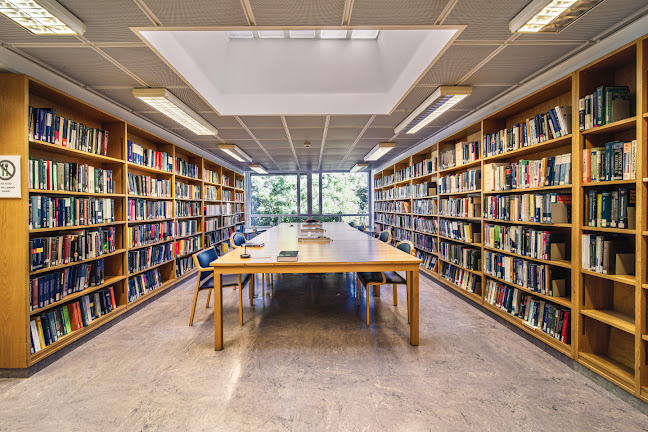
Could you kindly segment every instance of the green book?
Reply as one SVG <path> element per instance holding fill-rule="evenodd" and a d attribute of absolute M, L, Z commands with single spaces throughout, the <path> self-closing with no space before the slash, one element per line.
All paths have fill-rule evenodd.
<path fill-rule="evenodd" d="M 294 262 L 298 261 L 298 251 L 280 251 L 280 252 L 277 257 L 277 261 L 280 262 Z"/>
<path fill-rule="evenodd" d="M 70 333 L 72 332 L 69 314 L 68 307 L 67 305 L 62 308 L 64 316 L 66 330 L 66 334 Z"/>

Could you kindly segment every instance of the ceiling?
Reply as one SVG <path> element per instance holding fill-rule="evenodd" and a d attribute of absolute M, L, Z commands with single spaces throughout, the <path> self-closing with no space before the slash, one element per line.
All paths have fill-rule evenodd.
<path fill-rule="evenodd" d="M 235 143 L 269 171 L 316 170 L 348 170 L 380 141 L 393 140 L 397 146 L 391 157 L 405 151 L 587 47 L 648 13 L 645 0 L 605 0 L 559 34 L 527 35 L 511 34 L 507 24 L 531 0 L 302 0 L 297 2 L 293 0 L 58 0 L 86 24 L 86 33 L 82 36 L 35 36 L 4 17 L 0 17 L 0 41 L 2 46 L 61 74 L 225 160 L 230 158 L 216 148 L 219 143 Z M 250 26 L 335 26 L 444 25 L 467 26 L 389 114 L 371 115 L 220 115 L 140 39 L 129 27 L 216 26 Z M 164 87 L 220 130 L 217 137 L 199 137 L 133 97 L 132 87 Z M 474 88 L 471 95 L 414 135 L 394 135 L 394 128 L 441 85 L 469 85 Z M 232 164 L 243 169 L 247 167 L 231 160 Z M 310 148 L 304 148 L 304 141 L 310 142 Z"/>

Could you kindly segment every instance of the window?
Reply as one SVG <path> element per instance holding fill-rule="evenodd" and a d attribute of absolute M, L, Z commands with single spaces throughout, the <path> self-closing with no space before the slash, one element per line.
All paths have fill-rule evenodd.
<path fill-rule="evenodd" d="M 279 223 L 279 219 L 275 215 L 297 215 L 297 175 L 271 175 L 255 176 L 250 177 L 250 209 L 252 217 L 252 225 L 258 225 L 265 226 Z"/>

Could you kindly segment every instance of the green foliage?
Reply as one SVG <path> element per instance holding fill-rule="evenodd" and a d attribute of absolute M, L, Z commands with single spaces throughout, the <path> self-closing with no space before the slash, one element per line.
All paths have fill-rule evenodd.
<path fill-rule="evenodd" d="M 359 214 L 368 213 L 368 186 L 366 173 L 322 173 L 323 214 Z"/>
<path fill-rule="evenodd" d="M 267 176 L 251 176 L 251 214 L 297 214 L 297 175 L 269 175 Z"/>

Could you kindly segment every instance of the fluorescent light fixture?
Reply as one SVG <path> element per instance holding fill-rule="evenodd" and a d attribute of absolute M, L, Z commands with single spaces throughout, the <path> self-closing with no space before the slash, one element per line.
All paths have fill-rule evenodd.
<path fill-rule="evenodd" d="M 0 13 L 17 23 L 34 34 L 39 35 L 82 35 L 85 31 L 85 24 L 59 3 L 54 0 L 0 0 Z"/>
<path fill-rule="evenodd" d="M 364 157 L 364 161 L 375 161 L 379 159 L 395 147 L 396 143 L 392 142 L 380 142 Z"/>
<path fill-rule="evenodd" d="M 244 161 L 252 162 L 252 157 L 251 157 L 237 146 L 233 144 L 218 144 L 218 148 L 220 149 L 230 156 L 236 160 L 240 162 L 246 162 Z"/>
<path fill-rule="evenodd" d="M 320 30 L 320 38 L 323 39 L 346 39 L 348 31 L 346 30 Z"/>
<path fill-rule="evenodd" d="M 257 31 L 259 38 L 266 39 L 275 39 L 284 38 L 284 31 L 282 30 L 267 30 L 263 31 Z"/>
<path fill-rule="evenodd" d="M 368 164 L 366 163 L 357 163 L 351 168 L 350 172 L 352 173 L 359 172 L 365 170 L 368 166 Z"/>
<path fill-rule="evenodd" d="M 297 39 L 314 39 L 316 35 L 315 34 L 315 30 L 290 30 L 289 32 L 290 38 Z"/>
<path fill-rule="evenodd" d="M 260 174 L 267 174 L 267 172 L 264 168 L 264 167 L 258 164 L 250 164 L 249 167 L 251 169 L 257 173 Z"/>
<path fill-rule="evenodd" d="M 356 30 L 352 30 L 351 35 L 351 39 L 371 39 L 375 40 L 378 37 L 380 30 L 354 29 Z"/>
<path fill-rule="evenodd" d="M 134 96 L 162 113 L 198 135 L 216 135 L 218 130 L 172 94 L 166 88 L 136 88 L 132 90 Z"/>
<path fill-rule="evenodd" d="M 394 130 L 397 135 L 403 131 L 408 134 L 412 134 L 417 132 L 463 99 L 471 94 L 472 87 L 468 86 L 441 86 L 418 107 L 401 123 Z"/>
<path fill-rule="evenodd" d="M 226 33 L 230 39 L 249 39 L 254 37 L 253 32 L 251 31 L 227 31 Z"/>
<path fill-rule="evenodd" d="M 538 33 L 556 33 L 560 31 L 598 4 L 603 0 L 533 0 L 514 18 L 510 21 L 509 26 L 511 32 Z"/>

